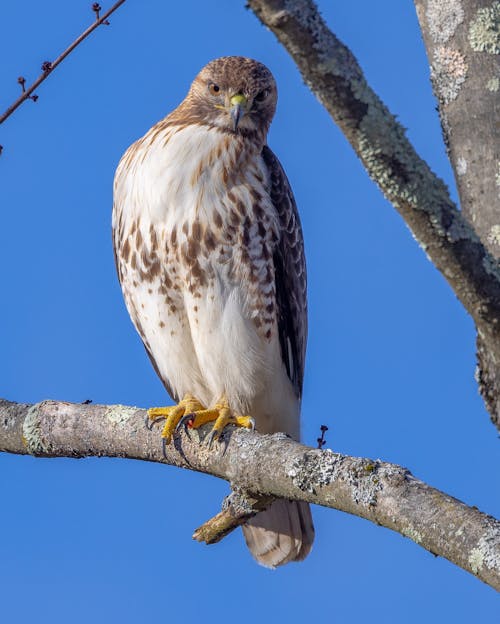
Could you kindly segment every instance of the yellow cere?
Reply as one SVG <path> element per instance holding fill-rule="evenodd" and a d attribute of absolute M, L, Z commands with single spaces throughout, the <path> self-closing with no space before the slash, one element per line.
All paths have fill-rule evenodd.
<path fill-rule="evenodd" d="M 231 97 L 230 102 L 232 106 L 239 105 L 246 105 L 247 101 L 247 99 L 244 95 L 240 94 L 238 94 Z"/>

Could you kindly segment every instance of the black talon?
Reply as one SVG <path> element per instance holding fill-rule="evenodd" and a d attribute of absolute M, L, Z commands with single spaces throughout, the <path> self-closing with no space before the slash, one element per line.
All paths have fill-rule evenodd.
<path fill-rule="evenodd" d="M 217 433 L 219 433 L 214 429 L 213 428 L 207 437 L 207 441 L 209 450 L 211 450 L 213 443 L 215 439 L 218 439 Z"/>
<path fill-rule="evenodd" d="M 151 419 L 148 414 L 145 419 L 145 424 L 146 428 L 150 431 L 152 431 L 154 425 L 159 422 L 165 419 L 165 417 L 161 416 L 157 418 L 153 419 Z"/>
<path fill-rule="evenodd" d="M 175 430 L 176 434 L 182 427 L 187 436 L 191 439 L 191 436 L 189 430 L 189 423 L 195 422 L 194 421 L 195 417 L 195 413 L 191 413 L 185 415 L 181 418 L 176 426 Z"/>
<path fill-rule="evenodd" d="M 166 439 L 164 438 L 162 438 L 162 452 L 164 459 L 167 459 L 166 451 L 167 445 Z"/>

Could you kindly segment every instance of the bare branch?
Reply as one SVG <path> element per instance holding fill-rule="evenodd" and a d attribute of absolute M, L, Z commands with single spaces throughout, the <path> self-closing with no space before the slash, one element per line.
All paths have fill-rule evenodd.
<path fill-rule="evenodd" d="M 249 0 L 248 4 L 263 23 L 273 31 L 295 61 L 306 82 L 342 130 L 372 178 L 401 214 L 428 255 L 443 274 L 478 325 L 492 325 L 500 320 L 500 269 L 496 260 L 489 255 L 475 232 L 450 199 L 446 186 L 417 154 L 407 138 L 403 128 L 369 86 L 353 54 L 328 28 L 312 0 Z"/>
<path fill-rule="evenodd" d="M 489 252 L 474 229 L 453 203 L 445 185 L 419 156 L 405 135 L 405 131 L 368 84 L 352 52 L 329 30 L 312 0 L 248 0 L 248 4 L 263 24 L 271 29 L 295 61 L 305 81 L 328 111 L 345 135 L 371 177 L 405 220 L 423 249 L 451 286 L 457 296 L 476 323 L 480 340 L 488 345 L 488 352 L 479 356 L 494 362 L 500 362 L 500 263 Z M 499 391 L 495 397 L 484 396 L 493 421 L 500 428 L 500 372 L 497 364 L 487 368 L 488 381 L 497 375 Z M 476 157 L 480 168 L 481 159 Z"/>
<path fill-rule="evenodd" d="M 462 210 L 474 227 L 484 245 L 495 258 L 500 258 L 500 221 L 498 212 L 500 193 L 500 135 L 497 130 L 500 107 L 498 93 L 500 86 L 498 75 L 500 68 L 498 36 L 498 22 L 500 18 L 500 3 L 485 6 L 483 0 L 451 0 L 445 4 L 438 0 L 414 0 L 431 69 L 431 78 L 438 105 L 444 139 L 454 172 Z M 477 343 L 478 365 L 477 377 L 481 393 L 495 425 L 500 430 L 500 340 L 491 340 L 479 331 Z"/>
<path fill-rule="evenodd" d="M 416 9 L 431 69 L 431 78 L 439 109 L 444 138 L 453 168 L 462 210 L 478 233 L 485 245 L 495 257 L 500 258 L 500 227 L 498 213 L 500 188 L 499 171 L 500 164 L 498 122 L 500 107 L 499 90 L 500 86 L 498 74 L 500 70 L 498 24 L 500 17 L 500 4 L 494 2 L 489 6 L 482 0 L 449 0 L 444 7 L 441 0 L 415 0 Z"/>
<path fill-rule="evenodd" d="M 177 435 L 163 454 L 158 429 L 151 431 L 145 426 L 146 411 L 135 407 L 76 404 L 48 401 L 33 405 L 13 403 L 0 399 L 0 451 L 44 457 L 80 457 L 96 456 L 121 457 L 159 462 L 210 474 L 228 481 L 245 492 L 249 492 L 265 506 L 271 497 L 301 500 L 351 513 L 398 532 L 434 554 L 442 556 L 500 590 L 500 522 L 489 516 L 429 486 L 412 476 L 406 468 L 376 460 L 346 456 L 327 450 L 313 449 L 293 441 L 283 434 L 263 435 L 245 430 L 226 429 L 219 445 L 210 450 L 206 444 L 200 444 L 207 432 L 207 428 Z M 231 524 L 224 515 L 222 529 L 209 527 L 208 538 L 220 537 Z M 246 503 L 232 515 L 240 518 L 256 509 L 245 509 Z"/>
<path fill-rule="evenodd" d="M 233 485 L 233 490 L 230 495 L 224 499 L 221 512 L 198 528 L 193 535 L 193 539 L 209 544 L 213 544 L 219 542 L 224 537 L 261 511 L 267 508 L 271 503 L 275 497 L 249 493 Z"/>
<path fill-rule="evenodd" d="M 0 117 L 0 124 L 2 124 L 22 103 L 28 99 L 35 101 L 39 97 L 32 94 L 47 78 L 62 61 L 85 39 L 100 25 L 109 25 L 108 17 L 126 1 L 124 0 L 118 0 L 104 15 L 100 16 L 101 6 L 97 3 L 93 3 L 92 9 L 96 15 L 96 19 L 92 25 L 87 28 L 84 32 L 53 61 L 45 61 L 42 65 L 42 73 L 27 89 L 25 86 L 25 78 L 20 76 L 17 82 L 21 85 L 22 93 L 19 97 Z"/>

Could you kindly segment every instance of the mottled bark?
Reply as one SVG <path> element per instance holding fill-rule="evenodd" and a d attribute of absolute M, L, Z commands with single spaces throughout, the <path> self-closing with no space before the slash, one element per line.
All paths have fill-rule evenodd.
<path fill-rule="evenodd" d="M 224 499 L 221 512 L 206 522 L 196 530 L 193 535 L 193 539 L 210 544 L 216 543 L 236 528 L 242 525 L 259 512 L 266 509 L 276 497 L 265 495 L 260 495 L 250 491 L 241 489 L 233 484 L 231 494 Z"/>
<path fill-rule="evenodd" d="M 500 2 L 479 0 L 414 0 L 431 69 L 431 78 L 438 105 L 444 139 L 455 176 L 462 211 L 477 232 L 482 242 L 496 259 L 500 259 L 500 136 L 499 129 L 500 93 Z M 478 326 L 478 370 L 477 377 L 481 393 L 496 426 L 500 429 L 500 340 L 497 327 L 491 328 Z"/>
<path fill-rule="evenodd" d="M 495 257 L 500 257 L 500 152 L 499 129 L 500 91 L 500 2 L 480 0 L 414 0 L 431 68 L 431 76 L 434 92 L 438 101 L 443 134 L 455 175 L 462 210 L 474 227 L 481 239 Z"/>
<path fill-rule="evenodd" d="M 447 280 L 457 296 L 476 323 L 480 342 L 481 361 L 489 363 L 490 367 L 481 369 L 478 376 L 481 387 L 488 383 L 488 390 L 482 393 L 494 423 L 500 428 L 500 385 L 492 387 L 492 380 L 500 380 L 498 365 L 500 358 L 500 263 L 488 250 L 475 229 L 451 201 L 447 188 L 418 155 L 406 137 L 404 129 L 369 86 L 353 54 L 328 28 L 312 0 L 249 0 L 248 5 L 262 22 L 273 31 L 295 61 L 305 81 L 341 129 L 364 165 L 368 173 L 405 220 L 427 255 Z M 480 140 L 494 126 L 491 120 L 472 140 Z M 480 164 L 483 148 L 478 148 L 473 156 L 467 152 L 467 158 Z M 435 0 L 443 12 L 454 2 Z M 493 203 L 489 210 L 495 214 Z"/>
<path fill-rule="evenodd" d="M 436 555 L 441 555 L 500 591 L 500 522 L 489 516 L 427 485 L 414 477 L 403 467 L 375 460 L 345 456 L 328 450 L 312 449 L 296 442 L 282 434 L 263 435 L 245 430 L 226 429 L 221 441 L 210 450 L 206 444 L 200 444 L 207 432 L 207 428 L 187 434 L 179 433 L 163 454 L 158 427 L 150 431 L 145 425 L 146 411 L 135 407 L 87 405 L 46 401 L 36 405 L 18 404 L 0 400 L 0 451 L 46 457 L 80 457 L 96 456 L 121 457 L 159 462 L 211 474 L 228 481 L 236 488 L 256 494 L 256 498 L 273 497 L 301 500 L 351 513 L 398 532 Z"/>
<path fill-rule="evenodd" d="M 478 330 L 476 343 L 477 349 L 477 357 L 476 378 L 481 395 L 489 412 L 492 422 L 500 432 L 500 350 L 498 337 L 483 337 Z"/>

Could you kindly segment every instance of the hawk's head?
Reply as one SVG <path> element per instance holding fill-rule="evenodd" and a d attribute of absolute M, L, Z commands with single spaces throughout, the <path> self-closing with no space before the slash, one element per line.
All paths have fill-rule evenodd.
<path fill-rule="evenodd" d="M 275 82 L 271 72 L 262 64 L 247 57 L 223 57 L 212 61 L 203 68 L 192 83 L 189 93 L 181 106 L 189 114 L 190 120 L 219 127 L 225 131 L 242 134 L 267 132 L 275 111 L 277 99 L 277 91 Z"/>

